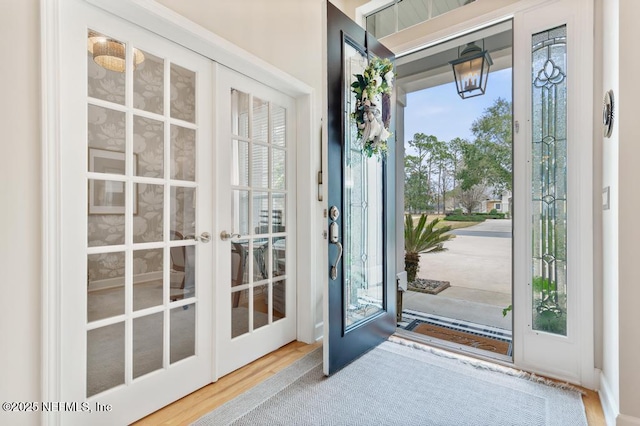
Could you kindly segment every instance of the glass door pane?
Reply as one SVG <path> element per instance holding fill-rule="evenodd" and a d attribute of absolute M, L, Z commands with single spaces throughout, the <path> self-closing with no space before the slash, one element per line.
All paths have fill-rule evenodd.
<path fill-rule="evenodd" d="M 343 226 L 345 309 L 345 328 L 348 329 L 383 310 L 383 289 L 384 285 L 382 256 L 383 242 L 383 207 L 382 162 L 375 157 L 369 157 L 364 154 L 361 138 L 358 138 L 357 124 L 351 113 L 355 108 L 355 95 L 351 90 L 351 84 L 355 79 L 354 74 L 362 74 L 367 65 L 367 57 L 349 43 L 345 43 L 344 48 L 345 56 L 344 75 L 351 78 L 345 86 L 346 111 L 345 118 L 347 125 L 344 142 L 344 180 L 343 195 L 344 199 Z M 382 105 L 381 99 L 377 104 Z"/>
<path fill-rule="evenodd" d="M 231 337 L 235 338 L 265 327 L 286 317 L 286 307 L 285 290 L 287 263 L 285 240 L 288 234 L 287 216 L 285 210 L 287 194 L 286 175 L 287 154 L 286 125 L 286 109 L 276 104 L 234 88 L 230 90 L 231 108 L 231 177 L 231 218 L 233 239 L 230 247 L 231 253 Z M 274 290 L 277 294 L 274 301 Z"/>
<path fill-rule="evenodd" d="M 128 385 L 148 374 L 195 355 L 196 351 L 196 255 L 197 203 L 196 158 L 197 140 L 195 72 L 161 57 L 128 45 L 115 38 L 89 30 L 88 72 L 87 173 L 87 319 L 86 323 L 87 355 L 86 396 L 90 397 L 119 385 Z M 108 54 L 122 59 L 114 62 L 98 60 L 97 55 Z"/>

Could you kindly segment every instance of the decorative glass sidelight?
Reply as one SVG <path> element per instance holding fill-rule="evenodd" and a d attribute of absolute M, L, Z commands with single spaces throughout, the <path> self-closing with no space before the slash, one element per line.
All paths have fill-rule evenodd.
<path fill-rule="evenodd" d="M 532 253 L 533 329 L 566 336 L 567 330 L 567 147 L 567 37 L 566 26 L 561 26 L 532 36 L 532 214 L 533 236 Z"/>
<path fill-rule="evenodd" d="M 358 136 L 357 125 L 351 113 L 354 109 L 356 101 L 350 85 L 355 81 L 354 74 L 361 74 L 367 66 L 367 58 L 361 51 L 347 41 L 344 45 L 344 73 L 345 78 L 344 97 L 346 101 L 345 110 L 345 137 L 343 150 L 344 168 L 343 246 L 344 245 L 343 266 L 345 311 L 345 330 L 354 327 L 359 323 L 383 311 L 383 290 L 384 284 L 382 252 L 383 248 L 383 162 L 376 157 L 368 157 L 363 150 L 362 142 Z"/>

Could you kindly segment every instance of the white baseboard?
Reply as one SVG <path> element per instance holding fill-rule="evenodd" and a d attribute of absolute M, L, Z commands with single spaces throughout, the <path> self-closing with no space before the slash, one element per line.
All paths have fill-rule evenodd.
<path fill-rule="evenodd" d="M 88 292 L 116 288 L 124 286 L 124 277 L 118 278 L 112 278 L 100 280 L 92 281 L 89 285 Z M 155 272 L 145 273 L 134 275 L 134 284 L 136 284 L 158 280 L 162 280 L 163 276 L 162 271 L 157 271 Z"/>
<path fill-rule="evenodd" d="M 616 426 L 616 419 L 619 413 L 617 401 L 616 401 L 607 378 L 601 371 L 600 376 L 599 397 L 604 414 L 607 426 Z"/>
<path fill-rule="evenodd" d="M 621 414 L 617 417 L 617 421 L 616 426 L 640 426 L 640 418 Z"/>

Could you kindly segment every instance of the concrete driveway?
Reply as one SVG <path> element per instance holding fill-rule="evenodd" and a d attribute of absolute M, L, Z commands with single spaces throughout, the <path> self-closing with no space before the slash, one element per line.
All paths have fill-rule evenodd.
<path fill-rule="evenodd" d="M 511 235 L 512 221 L 507 219 L 488 220 L 473 226 L 452 231 L 457 237 L 444 244 L 448 251 L 421 255 L 418 277 L 451 282 L 451 287 L 435 296 L 416 292 L 405 292 L 403 308 L 424 312 L 510 329 L 511 325 L 510 314 L 506 318 L 502 318 L 502 309 L 512 304 L 512 240 Z"/>

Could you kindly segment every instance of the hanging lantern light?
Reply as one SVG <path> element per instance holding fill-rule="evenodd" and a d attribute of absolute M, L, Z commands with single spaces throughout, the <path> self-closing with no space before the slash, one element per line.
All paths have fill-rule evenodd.
<path fill-rule="evenodd" d="M 459 55 L 459 58 L 450 62 L 452 66 L 458 94 L 464 99 L 485 94 L 488 77 L 490 67 L 493 63 L 488 51 L 482 49 L 473 42 L 470 42 Z"/>

